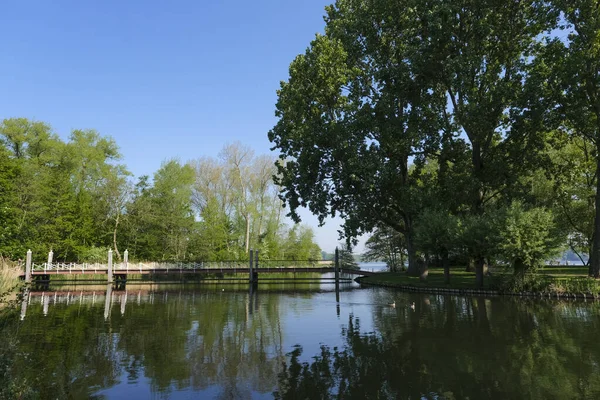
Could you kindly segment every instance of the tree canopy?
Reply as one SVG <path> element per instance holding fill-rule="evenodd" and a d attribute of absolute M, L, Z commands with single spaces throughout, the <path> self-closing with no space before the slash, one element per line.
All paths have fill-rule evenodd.
<path fill-rule="evenodd" d="M 290 63 L 289 78 L 281 83 L 276 106 L 277 123 L 268 135 L 279 155 L 277 181 L 281 186 L 281 199 L 290 206 L 290 215 L 298 221 L 297 208 L 307 207 L 322 220 L 340 214 L 344 221 L 343 235 L 351 240 L 364 233 L 384 228 L 397 231 L 406 247 L 409 273 L 418 274 L 418 260 L 462 254 L 476 267 L 478 285 L 482 283 L 486 264 L 497 260 L 535 264 L 554 255 L 557 247 L 571 245 L 575 251 L 591 253 L 590 275 L 600 275 L 600 201 L 597 176 L 600 164 L 598 135 L 600 124 L 599 11 L 596 1 L 487 1 L 339 0 L 326 9 L 324 34 L 318 34 L 305 51 Z M 538 237 L 514 224 L 517 212 L 541 231 Z M 577 164 L 578 170 L 569 169 L 565 163 Z"/>
<path fill-rule="evenodd" d="M 240 142 L 225 146 L 218 160 L 205 157 L 186 163 L 173 159 L 164 161 L 153 177 L 143 176 L 135 180 L 122 162 L 116 141 L 93 130 L 73 130 L 67 141 L 63 141 L 47 124 L 22 118 L 12 118 L 0 122 L 0 254 L 16 260 L 24 258 L 27 249 L 31 248 L 37 260 L 44 260 L 48 252 L 53 249 L 55 261 L 106 261 L 108 247 L 112 248 L 118 260 L 126 248 L 131 259 L 161 261 L 217 261 L 246 259 L 249 247 L 260 249 L 261 259 L 290 259 L 299 260 L 320 259 L 320 250 L 316 244 L 311 228 L 304 226 L 286 226 L 272 176 L 275 172 L 274 159 L 268 155 L 256 156 Z"/>

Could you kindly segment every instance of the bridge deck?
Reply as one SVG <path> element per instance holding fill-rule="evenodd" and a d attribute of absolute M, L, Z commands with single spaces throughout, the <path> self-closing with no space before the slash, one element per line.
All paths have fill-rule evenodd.
<path fill-rule="evenodd" d="M 138 269 L 132 268 L 130 269 L 113 269 L 113 275 L 154 275 L 177 274 L 187 275 L 190 274 L 214 274 L 218 273 L 229 274 L 234 273 L 249 274 L 250 268 L 172 268 Z M 329 267 L 265 267 L 254 270 L 258 273 L 309 273 L 313 272 L 320 273 L 333 273 L 335 268 Z M 32 276 L 48 275 L 101 274 L 108 274 L 108 269 L 71 268 L 73 269 L 53 269 L 45 271 L 41 270 L 36 270 L 32 271 Z M 375 274 L 375 272 L 356 269 L 348 269 L 342 268 L 339 273 L 352 275 L 369 276 Z"/>

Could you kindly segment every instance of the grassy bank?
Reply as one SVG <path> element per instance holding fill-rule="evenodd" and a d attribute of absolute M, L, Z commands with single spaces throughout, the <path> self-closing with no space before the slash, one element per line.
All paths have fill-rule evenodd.
<path fill-rule="evenodd" d="M 0 258 L 0 307 L 7 301 L 14 299 L 17 291 L 21 284 L 19 277 L 21 273 L 21 269 L 17 267 L 17 265 L 1 257 Z"/>
<path fill-rule="evenodd" d="M 0 293 L 5 293 L 13 290 L 19 283 L 19 275 L 22 273 L 20 268 L 17 267 L 16 264 L 9 261 L 1 257 L 0 258 Z"/>
<path fill-rule="evenodd" d="M 530 274 L 522 279 L 516 279 L 509 269 L 494 269 L 491 275 L 485 277 L 483 290 L 491 290 L 507 294 L 527 292 L 550 294 L 585 294 L 595 296 L 600 296 L 600 281 L 587 277 L 587 267 L 581 266 L 546 266 L 534 274 Z M 421 280 L 417 277 L 408 276 L 404 273 L 382 273 L 360 279 L 361 283 L 378 286 L 438 289 L 447 289 L 470 290 L 476 289 L 475 282 L 475 274 L 471 272 L 466 272 L 464 267 L 456 267 L 451 269 L 451 276 L 449 285 L 445 283 L 442 269 L 434 268 L 430 269 L 426 280 Z"/>

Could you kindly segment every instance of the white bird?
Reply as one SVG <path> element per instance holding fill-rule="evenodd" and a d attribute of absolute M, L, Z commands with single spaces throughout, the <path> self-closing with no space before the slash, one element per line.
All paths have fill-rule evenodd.
<path fill-rule="evenodd" d="M 389 306 L 393 307 L 394 309 L 396 305 L 395 301 L 395 299 L 393 303 L 389 303 Z"/>
<path fill-rule="evenodd" d="M 415 310 L 415 303 L 413 302 L 410 306 L 411 309 L 414 310 Z"/>

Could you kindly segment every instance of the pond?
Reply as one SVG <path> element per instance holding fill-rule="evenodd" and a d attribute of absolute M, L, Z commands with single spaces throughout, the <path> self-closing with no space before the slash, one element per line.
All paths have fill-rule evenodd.
<path fill-rule="evenodd" d="M 58 398 L 137 399 L 156 398 L 287 399 L 340 398 L 465 399 L 563 399 L 600 398 L 600 347 L 597 343 L 600 330 L 599 304 L 511 298 L 464 297 L 407 293 L 381 288 L 361 288 L 354 283 L 342 284 L 338 303 L 332 283 L 304 282 L 261 285 L 252 291 L 247 285 L 206 284 L 186 285 L 129 285 L 122 292 L 102 287 L 58 287 L 30 294 L 24 308 L 4 323 L 0 364 L 0 398 Z"/>

